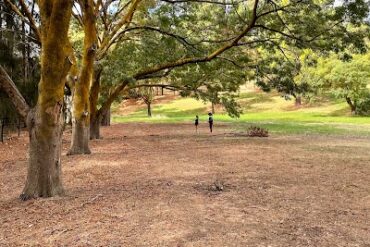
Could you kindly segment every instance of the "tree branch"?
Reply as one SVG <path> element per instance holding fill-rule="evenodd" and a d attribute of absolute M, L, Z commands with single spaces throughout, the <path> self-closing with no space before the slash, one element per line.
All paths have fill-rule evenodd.
<path fill-rule="evenodd" d="M 116 40 L 120 37 L 119 31 L 124 25 L 126 29 L 127 28 L 131 22 L 134 14 L 138 5 L 141 1 L 142 0 L 132 0 L 132 2 L 127 11 L 127 12 L 121 19 L 108 34 L 104 37 L 103 38 L 102 44 L 97 55 L 97 60 L 101 59 L 106 53 L 110 47 L 114 44 Z"/>
<path fill-rule="evenodd" d="M 35 32 L 36 38 L 40 43 L 41 40 L 41 34 L 36 24 L 36 22 L 30 11 L 29 11 L 27 6 L 24 1 L 25 0 L 20 0 L 20 3 L 22 7 L 22 9 L 26 15 L 30 23 L 30 25 L 31 29 Z"/>
<path fill-rule="evenodd" d="M 220 5 L 228 6 L 231 5 L 236 5 L 243 2 L 247 2 L 245 0 L 239 1 L 228 3 L 224 1 L 220 1 L 204 0 L 161 0 L 162 2 L 171 3 L 169 4 L 184 3 L 190 2 L 199 3 L 206 3 Z"/>
<path fill-rule="evenodd" d="M 41 45 L 41 34 L 38 28 L 37 29 L 36 23 L 30 12 L 28 10 L 23 0 L 20 1 L 20 2 L 22 6 L 22 10 L 26 13 L 27 17 L 26 17 L 21 13 L 20 9 L 9 0 L 5 0 L 6 2 L 17 15 L 23 20 L 27 22 L 30 27 L 34 32 L 36 37 L 34 38 L 36 44 Z"/>
<path fill-rule="evenodd" d="M 19 114 L 25 119 L 27 118 L 28 113 L 30 110 L 30 108 L 12 80 L 11 79 L 3 67 L 0 64 L 0 88 L 5 91 L 9 98 L 12 102 Z"/>
<path fill-rule="evenodd" d="M 254 2 L 251 20 L 242 32 L 235 38 L 227 44 L 215 50 L 215 51 L 204 57 L 186 58 L 180 59 L 176 61 L 163 64 L 159 65 L 140 71 L 133 76 L 122 81 L 119 86 L 117 86 L 109 96 L 106 102 L 104 102 L 99 112 L 107 110 L 111 104 L 114 100 L 120 93 L 129 83 L 131 78 L 132 81 L 144 79 L 147 76 L 164 70 L 182 66 L 188 64 L 199 63 L 204 62 L 208 62 L 216 58 L 224 52 L 237 45 L 240 40 L 251 30 L 255 27 L 256 22 L 257 18 L 257 11 L 259 0 L 255 0 Z"/>

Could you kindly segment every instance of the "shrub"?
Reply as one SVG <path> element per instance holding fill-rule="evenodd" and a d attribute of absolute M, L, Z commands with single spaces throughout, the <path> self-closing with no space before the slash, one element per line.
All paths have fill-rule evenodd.
<path fill-rule="evenodd" d="M 357 103 L 356 101 L 356 112 L 354 112 L 358 115 L 365 116 L 370 116 L 370 93 L 365 96 L 366 97 L 361 98 Z"/>

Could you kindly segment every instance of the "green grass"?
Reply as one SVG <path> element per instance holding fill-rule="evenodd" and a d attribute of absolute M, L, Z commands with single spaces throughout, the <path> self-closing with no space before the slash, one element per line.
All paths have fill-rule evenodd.
<path fill-rule="evenodd" d="M 241 94 L 239 102 L 243 109 L 243 113 L 239 119 L 235 119 L 222 112 L 214 116 L 215 123 L 220 122 L 234 123 L 236 130 L 243 130 L 249 125 L 253 124 L 265 127 L 274 133 L 289 134 L 322 134 L 366 136 L 370 136 L 370 117 L 356 117 L 349 114 L 347 104 L 339 101 L 325 101 L 307 106 L 298 109 L 294 107 L 294 102 L 285 100 L 278 95 L 261 93 L 255 93 L 250 92 Z M 153 107 L 153 118 L 147 118 L 145 107 L 135 112 L 125 116 L 113 116 L 113 122 L 156 122 L 161 123 L 192 122 L 197 114 L 200 116 L 200 122 L 207 122 L 207 113 L 210 109 L 210 105 L 190 98 L 180 98 L 165 104 L 158 104 Z"/>

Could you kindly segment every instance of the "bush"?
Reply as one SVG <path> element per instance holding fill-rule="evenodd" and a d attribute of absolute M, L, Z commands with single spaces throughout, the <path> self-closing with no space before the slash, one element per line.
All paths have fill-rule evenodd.
<path fill-rule="evenodd" d="M 356 113 L 357 115 L 366 116 L 370 116 L 370 94 L 368 94 L 367 97 L 365 97 L 361 99 L 357 102 L 356 103 Z"/>
<path fill-rule="evenodd" d="M 269 135 L 268 130 L 257 126 L 250 126 L 247 130 L 247 135 L 250 137 L 268 137 Z"/>

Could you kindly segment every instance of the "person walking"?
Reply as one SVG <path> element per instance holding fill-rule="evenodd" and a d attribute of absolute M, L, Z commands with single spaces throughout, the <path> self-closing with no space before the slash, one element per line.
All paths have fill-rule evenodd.
<path fill-rule="evenodd" d="M 196 115 L 195 122 L 196 133 L 198 133 L 198 131 L 199 119 L 198 115 Z"/>
<path fill-rule="evenodd" d="M 209 118 L 208 119 L 210 131 L 212 134 L 213 130 L 213 115 L 210 111 L 208 114 Z"/>

